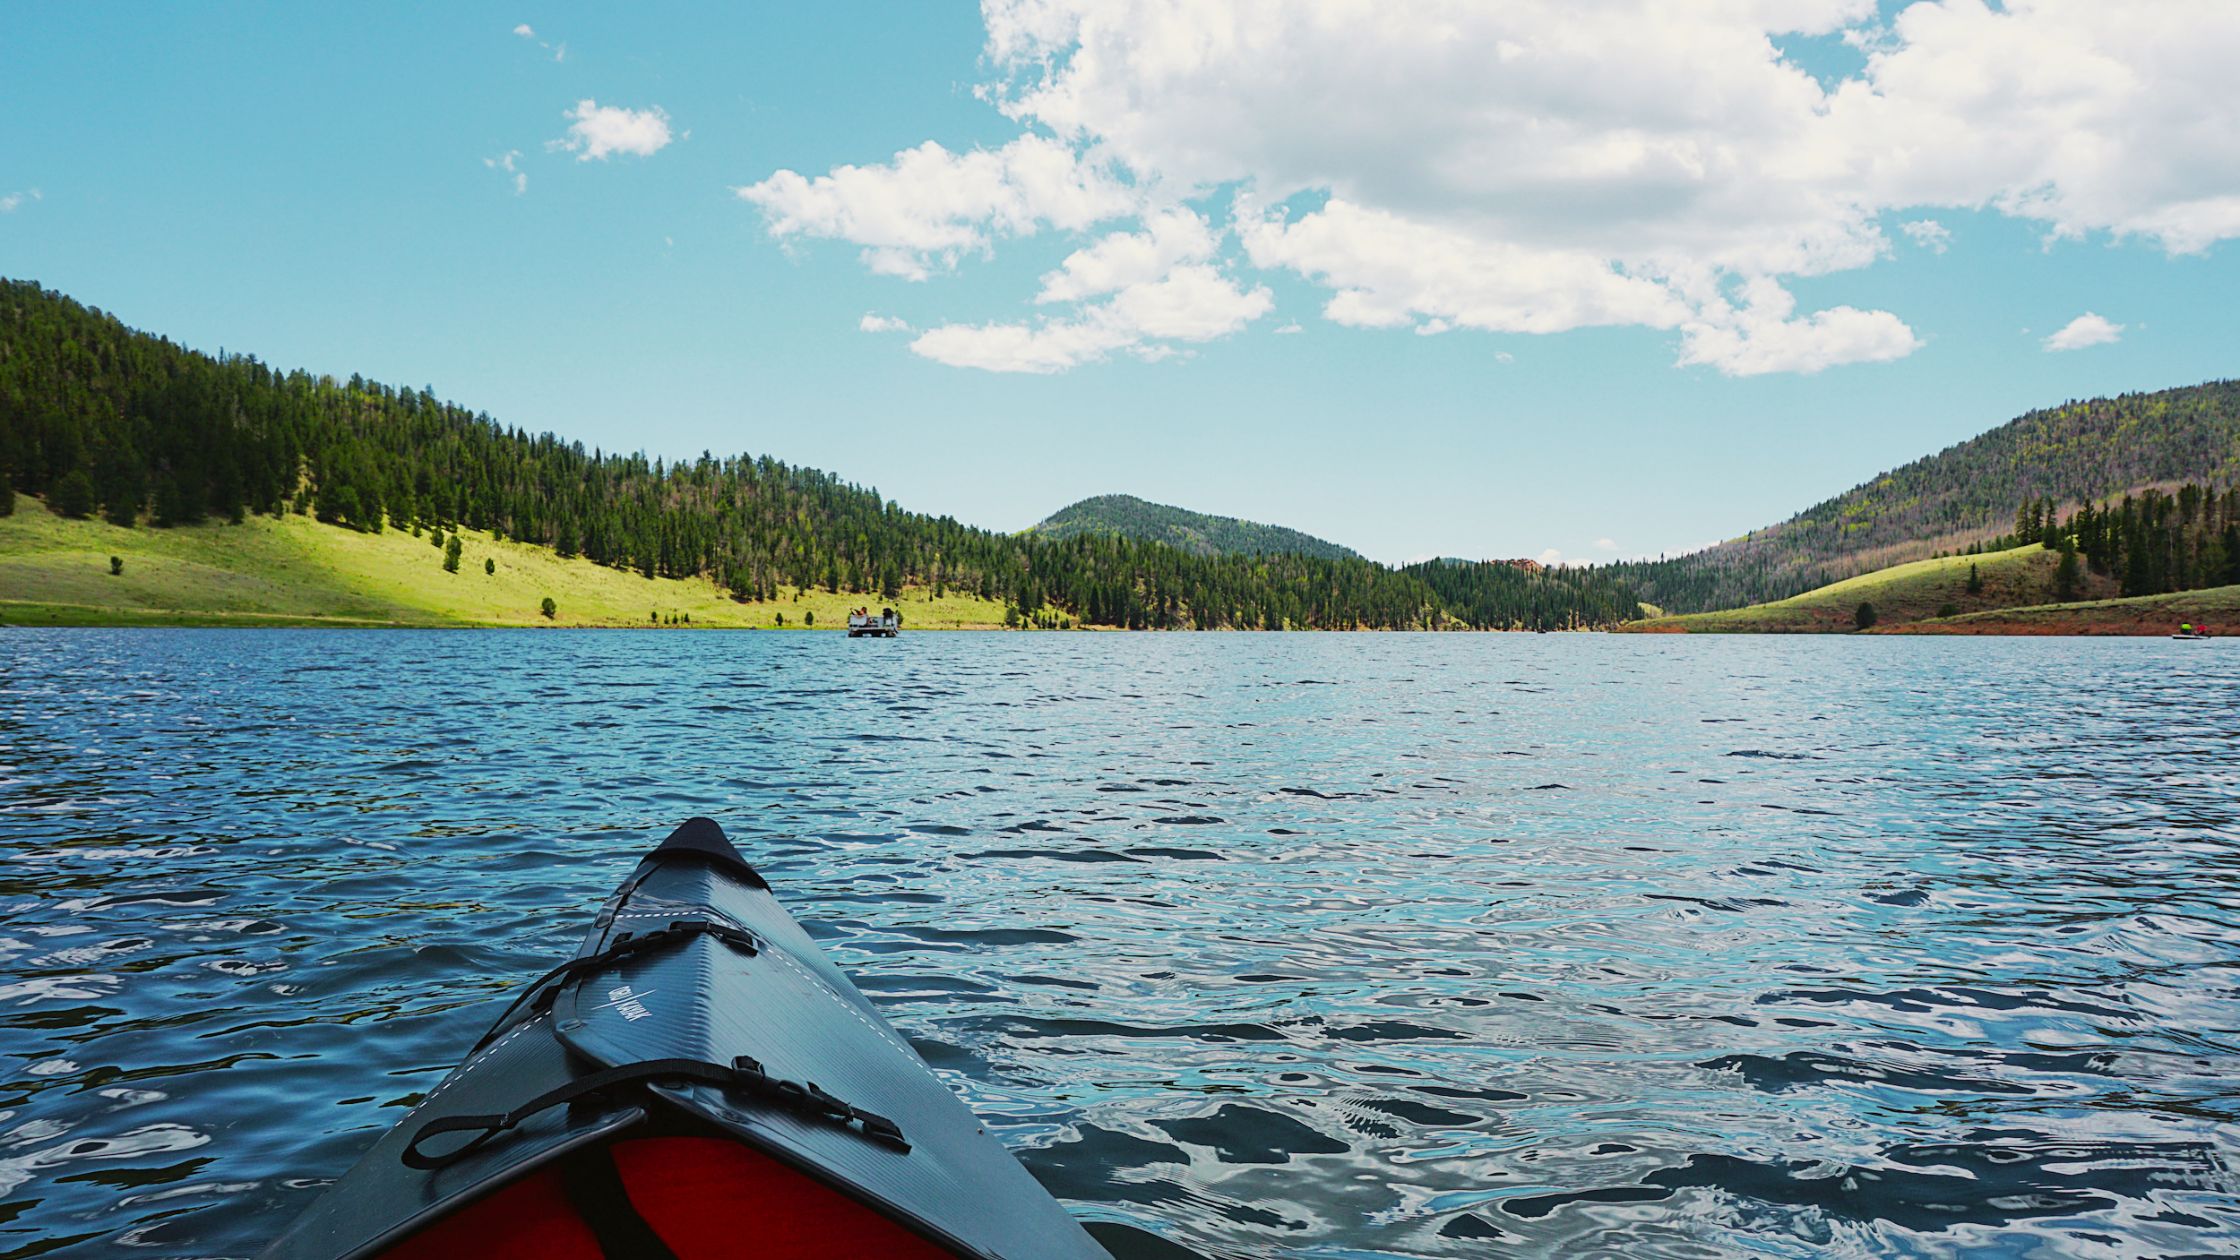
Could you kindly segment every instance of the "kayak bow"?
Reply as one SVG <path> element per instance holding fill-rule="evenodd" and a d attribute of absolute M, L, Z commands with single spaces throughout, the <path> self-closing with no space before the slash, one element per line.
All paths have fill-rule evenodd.
<path fill-rule="evenodd" d="M 463 1062 L 262 1253 L 267 1260 L 424 1260 L 461 1255 L 479 1260 L 713 1260 L 717 1257 L 952 1256 L 1085 1260 L 1106 1255 L 978 1122 L 793 921 L 712 820 L 692 818 L 647 856 L 602 908 L 577 955 L 525 989 Z"/>

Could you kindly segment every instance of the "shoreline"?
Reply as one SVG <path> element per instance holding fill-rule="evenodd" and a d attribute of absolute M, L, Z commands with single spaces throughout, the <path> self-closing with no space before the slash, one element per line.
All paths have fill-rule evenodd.
<path fill-rule="evenodd" d="M 845 627 L 771 626 L 730 624 L 653 625 L 622 622 L 533 623 L 529 622 L 406 620 L 218 610 L 161 610 L 0 599 L 0 629 L 177 629 L 668 632 L 845 635 Z M 1320 629 L 1131 630 L 1123 627 L 1085 626 L 1054 630 L 963 623 L 902 628 L 906 634 L 987 633 L 1023 634 L 1238 635 L 1285 634 L 1328 635 L 1585 635 L 1761 637 L 1870 636 L 2047 638 L 2169 638 L 2177 627 L 2139 619 L 2094 622 L 2050 616 L 2029 619 L 1977 613 L 1964 618 L 1842 631 L 1815 629 L 1692 629 L 1671 625 L 1626 625 L 1597 629 L 1535 631 L 1514 629 L 1442 630 Z M 2218 632 L 2220 624 L 2240 625 L 2238 618 L 2225 623 L 2210 622 L 2210 640 L 2240 636 Z M 2052 606 L 2044 611 L 2058 615 L 2065 606 Z"/>

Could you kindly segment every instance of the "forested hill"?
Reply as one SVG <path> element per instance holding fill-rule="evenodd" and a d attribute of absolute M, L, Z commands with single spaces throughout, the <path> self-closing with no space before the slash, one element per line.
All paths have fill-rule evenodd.
<path fill-rule="evenodd" d="M 1359 557 L 1349 548 L 1285 527 L 1196 512 L 1127 495 L 1105 495 L 1084 499 L 1062 509 L 1032 528 L 1032 532 L 1055 540 L 1089 534 L 1114 534 L 1143 541 L 1164 543 L 1197 556 L 1291 554 L 1334 559 Z"/>
<path fill-rule="evenodd" d="M 1025 624 L 1081 623 L 1125 627 L 1529 628 L 1608 624 L 1637 615 L 1632 593 L 1605 573 L 1528 574 L 1484 565 L 1437 579 L 1355 558 L 1288 554 L 1197 556 L 1160 543 L 1098 533 L 1060 539 L 998 534 L 915 513 L 829 474 L 750 456 L 675 461 L 606 452 L 511 426 L 416 390 L 274 369 L 248 356 L 211 357 L 144 333 L 29 281 L 0 281 L 0 513 L 12 507 L 16 490 L 42 496 L 57 512 L 152 527 L 293 511 L 366 532 L 407 523 L 462 525 L 652 576 L 708 576 L 745 600 L 773 598 L 784 586 L 891 595 L 907 584 L 1003 600 Z"/>
<path fill-rule="evenodd" d="M 2240 479 L 2240 380 L 2076 402 L 2025 414 L 1991 431 L 1878 477 L 1767 529 L 1686 556 L 1602 566 L 1600 571 L 1634 585 L 1644 600 L 1673 612 L 1710 611 L 1781 599 L 1862 573 L 1959 549 L 2012 531 L 2019 505 L 2050 499 L 2063 510 L 2139 489 L 2191 482 L 2215 488 Z"/>

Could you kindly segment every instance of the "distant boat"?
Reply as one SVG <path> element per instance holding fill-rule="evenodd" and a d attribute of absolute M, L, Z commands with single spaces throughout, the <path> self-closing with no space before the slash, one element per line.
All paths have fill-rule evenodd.
<path fill-rule="evenodd" d="M 2205 640 L 2210 637 L 2207 633 L 2205 628 L 2198 630 L 2189 623 L 2184 623 L 2178 632 L 2170 636 L 2173 640 Z"/>
<path fill-rule="evenodd" d="M 895 637 L 899 632 L 901 621 L 899 615 L 891 608 L 884 608 L 875 617 L 867 609 L 853 612 L 848 616 L 847 629 L 849 637 Z"/>

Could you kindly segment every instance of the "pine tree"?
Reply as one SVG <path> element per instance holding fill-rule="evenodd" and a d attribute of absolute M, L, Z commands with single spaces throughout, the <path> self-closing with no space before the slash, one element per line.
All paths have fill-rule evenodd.
<path fill-rule="evenodd" d="M 50 494 L 50 503 L 56 513 L 67 518 L 84 519 L 91 515 L 95 505 L 95 491 L 90 477 L 82 470 L 73 470 L 56 483 Z"/>
<path fill-rule="evenodd" d="M 450 536 L 444 550 L 443 569 L 450 574 L 458 572 L 462 550 L 463 550 L 459 535 L 455 533 Z"/>

